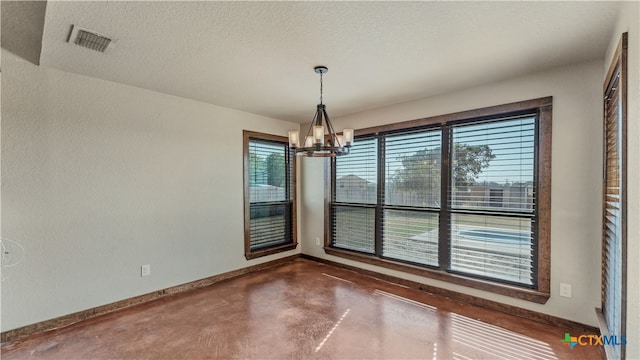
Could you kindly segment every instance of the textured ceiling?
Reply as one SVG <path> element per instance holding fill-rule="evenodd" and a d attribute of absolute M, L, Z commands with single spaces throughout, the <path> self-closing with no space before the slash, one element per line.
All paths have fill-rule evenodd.
<path fill-rule="evenodd" d="M 614 2 L 156 2 L 67 2 L 49 1 L 47 5 L 40 61 L 41 65 L 149 89 L 276 118 L 298 122 L 310 122 L 319 96 L 319 79 L 312 67 L 322 64 L 330 67 L 324 83 L 326 108 L 332 117 L 465 88 L 548 68 L 604 56 L 619 4 Z M 116 39 L 115 47 L 103 54 L 66 43 L 72 23 Z"/>

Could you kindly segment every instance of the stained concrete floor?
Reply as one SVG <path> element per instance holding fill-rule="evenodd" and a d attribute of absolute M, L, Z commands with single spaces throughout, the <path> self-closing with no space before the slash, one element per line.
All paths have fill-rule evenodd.
<path fill-rule="evenodd" d="M 276 268 L 235 278 L 212 286 L 133 307 L 42 335 L 2 345 L 2 359 L 328 359 L 600 359 L 603 353 L 596 347 L 577 346 L 572 350 L 561 342 L 566 330 L 461 303 L 308 260 L 301 259 Z"/>

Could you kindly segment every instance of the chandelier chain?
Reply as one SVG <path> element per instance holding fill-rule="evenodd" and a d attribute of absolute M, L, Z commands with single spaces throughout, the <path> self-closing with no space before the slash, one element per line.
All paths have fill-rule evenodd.
<path fill-rule="evenodd" d="M 323 104 L 323 72 L 320 72 L 320 104 Z"/>

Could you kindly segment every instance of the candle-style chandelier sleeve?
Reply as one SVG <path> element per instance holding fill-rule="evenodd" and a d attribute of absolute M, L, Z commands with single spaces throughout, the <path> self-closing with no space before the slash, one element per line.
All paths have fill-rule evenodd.
<path fill-rule="evenodd" d="M 312 122 L 304 138 L 300 137 L 299 131 L 295 130 L 289 131 L 289 146 L 293 149 L 297 155 L 316 157 L 331 157 L 343 155 L 347 155 L 354 141 L 354 129 L 344 129 L 341 135 L 336 133 L 332 125 L 323 102 L 323 74 L 328 73 L 328 68 L 324 66 L 315 66 L 314 71 L 320 75 L 320 102 L 317 106 L 316 112 Z"/>

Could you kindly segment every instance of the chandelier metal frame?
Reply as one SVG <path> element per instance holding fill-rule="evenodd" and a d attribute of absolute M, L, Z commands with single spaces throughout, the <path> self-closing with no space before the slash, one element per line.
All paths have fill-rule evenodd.
<path fill-rule="evenodd" d="M 320 102 L 317 106 L 315 115 L 304 138 L 303 146 L 301 146 L 301 139 L 297 130 L 289 131 L 289 146 L 296 151 L 294 152 L 298 155 L 310 157 L 332 157 L 345 155 L 349 154 L 352 145 L 354 140 L 354 129 L 344 129 L 342 134 L 337 134 L 334 129 L 329 117 L 326 111 L 326 107 L 323 102 L 323 75 L 328 72 L 327 66 L 315 66 L 314 71 L 320 75 Z"/>

